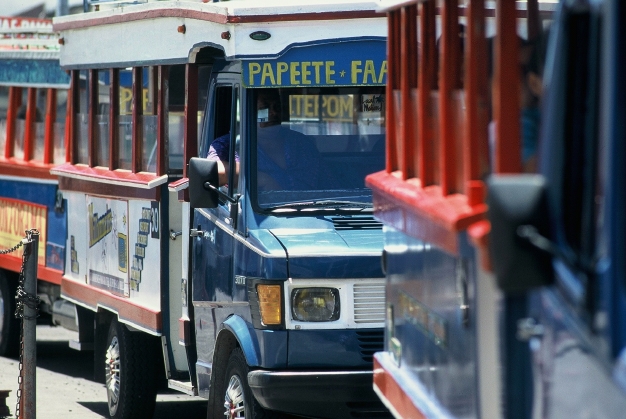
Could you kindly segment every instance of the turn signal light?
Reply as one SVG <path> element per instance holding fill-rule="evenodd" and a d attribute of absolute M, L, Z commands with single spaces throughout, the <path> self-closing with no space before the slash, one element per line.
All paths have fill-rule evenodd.
<path fill-rule="evenodd" d="M 281 289 L 281 285 L 276 285 L 258 284 L 257 289 L 262 325 L 280 325 L 282 322 L 282 312 Z"/>

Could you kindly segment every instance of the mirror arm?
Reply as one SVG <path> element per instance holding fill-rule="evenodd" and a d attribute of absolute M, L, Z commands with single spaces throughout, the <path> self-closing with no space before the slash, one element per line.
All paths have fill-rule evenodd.
<path fill-rule="evenodd" d="M 212 190 L 216 192 L 219 196 L 223 198 L 229 202 L 234 204 L 238 202 L 240 195 L 238 194 L 234 195 L 236 196 L 231 197 L 207 181 L 208 182 L 204 182 L 204 188 L 208 190 Z"/>
<path fill-rule="evenodd" d="M 561 260 L 572 269 L 582 271 L 588 275 L 593 273 L 593 268 L 589 266 L 583 266 L 583 264 L 574 260 L 561 251 L 554 243 L 547 238 L 541 235 L 535 227 L 531 225 L 520 225 L 517 229 L 517 234 L 521 239 L 526 240 L 529 244 L 553 257 Z"/>

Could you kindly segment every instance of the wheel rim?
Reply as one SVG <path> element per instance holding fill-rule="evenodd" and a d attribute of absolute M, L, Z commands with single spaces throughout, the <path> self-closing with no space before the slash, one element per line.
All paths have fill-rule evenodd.
<path fill-rule="evenodd" d="M 225 412 L 224 414 L 227 419 L 245 418 L 245 404 L 243 384 L 238 376 L 234 375 L 230 379 L 225 394 L 225 399 L 224 404 Z"/>
<path fill-rule="evenodd" d="M 111 340 L 106 352 L 105 367 L 107 393 L 109 401 L 110 408 L 114 410 L 113 407 L 116 406 L 119 399 L 120 389 L 120 356 L 119 341 L 115 335 Z"/>

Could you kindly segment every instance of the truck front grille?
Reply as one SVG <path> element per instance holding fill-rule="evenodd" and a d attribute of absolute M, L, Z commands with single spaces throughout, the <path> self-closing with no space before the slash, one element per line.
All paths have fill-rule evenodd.
<path fill-rule="evenodd" d="M 385 319 L 385 284 L 383 279 L 380 283 L 367 283 L 363 284 L 355 283 L 353 286 L 354 318 L 356 324 L 369 323 L 378 323 L 383 324 Z"/>
<path fill-rule="evenodd" d="M 384 331 L 382 328 L 378 330 L 365 330 L 357 331 L 357 339 L 359 344 L 359 348 L 362 359 L 366 362 L 373 363 L 373 359 L 374 353 L 382 351 L 384 347 Z"/>

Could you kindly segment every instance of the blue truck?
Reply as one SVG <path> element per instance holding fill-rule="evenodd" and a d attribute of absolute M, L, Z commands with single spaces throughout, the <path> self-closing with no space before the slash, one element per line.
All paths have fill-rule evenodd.
<path fill-rule="evenodd" d="M 106 383 L 111 418 L 151 417 L 160 376 L 165 376 L 169 387 L 208 399 L 208 417 L 259 418 L 279 412 L 325 418 L 344 418 L 350 415 L 390 415 L 371 388 L 373 354 L 383 347 L 384 277 L 380 263 L 383 245 L 382 225 L 373 218 L 371 191 L 364 185 L 364 176 L 385 166 L 386 19 L 377 12 L 375 2 L 349 1 L 338 5 L 302 1 L 268 5 L 250 1 L 206 3 L 160 1 L 134 5 L 100 2 L 87 13 L 54 18 L 54 27 L 61 35 L 60 65 L 72 77 L 70 163 L 53 167 L 69 218 L 65 269 L 61 285 L 62 297 L 77 306 L 80 339 L 73 347 L 94 350 L 97 376 Z"/>

